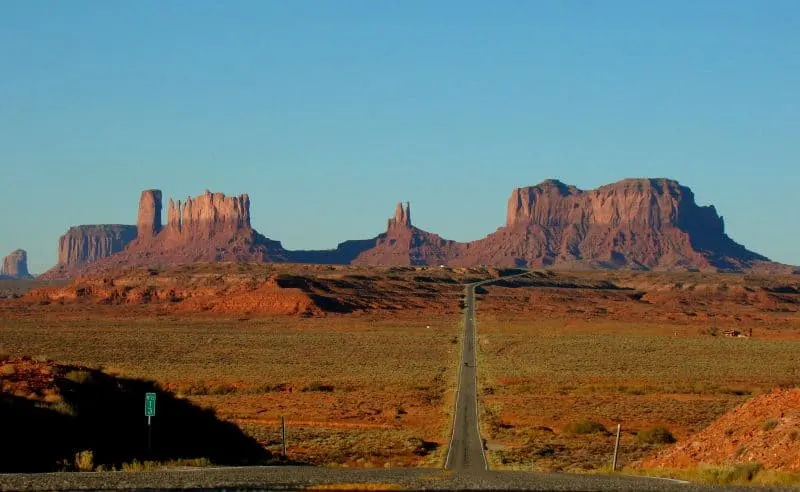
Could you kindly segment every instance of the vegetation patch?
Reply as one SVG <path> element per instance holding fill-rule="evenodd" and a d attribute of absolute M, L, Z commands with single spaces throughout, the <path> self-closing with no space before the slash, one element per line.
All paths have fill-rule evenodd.
<path fill-rule="evenodd" d="M 640 443 L 657 445 L 664 444 L 671 444 L 677 441 L 676 440 L 672 433 L 666 428 L 662 426 L 655 426 L 637 433 L 635 440 Z"/>
<path fill-rule="evenodd" d="M 604 425 L 594 421 L 587 420 L 584 421 L 568 423 L 564 428 L 564 432 L 570 434 L 582 435 L 591 434 L 608 434 L 608 431 Z"/>

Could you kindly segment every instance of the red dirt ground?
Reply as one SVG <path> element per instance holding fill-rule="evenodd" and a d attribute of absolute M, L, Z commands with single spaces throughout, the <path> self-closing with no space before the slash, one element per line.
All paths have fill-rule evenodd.
<path fill-rule="evenodd" d="M 757 462 L 767 469 L 795 472 L 800 471 L 800 389 L 776 390 L 771 393 L 758 396 L 724 415 L 701 432 L 654 457 L 643 460 L 639 465 L 645 468 L 666 468 L 675 469 L 695 467 L 699 464 L 721 465 Z"/>

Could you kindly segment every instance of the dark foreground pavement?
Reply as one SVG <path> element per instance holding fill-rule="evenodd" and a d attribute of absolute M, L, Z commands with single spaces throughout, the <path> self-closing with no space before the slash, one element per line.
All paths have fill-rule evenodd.
<path fill-rule="evenodd" d="M 437 469 L 358 469 L 303 467 L 253 467 L 219 468 L 205 468 L 148 472 L 106 472 L 72 473 L 18 474 L 0 475 L 0 490 L 56 490 L 187 489 L 286 490 L 300 490 L 316 486 L 326 486 L 331 489 L 346 490 L 347 486 L 355 488 L 379 490 L 381 485 L 408 490 L 451 490 L 455 489 L 609 491 L 617 490 L 660 491 L 678 490 L 687 492 L 698 490 L 722 490 L 718 488 L 700 486 L 673 481 L 640 477 L 601 475 L 580 475 L 553 473 L 507 472 L 456 472 Z"/>

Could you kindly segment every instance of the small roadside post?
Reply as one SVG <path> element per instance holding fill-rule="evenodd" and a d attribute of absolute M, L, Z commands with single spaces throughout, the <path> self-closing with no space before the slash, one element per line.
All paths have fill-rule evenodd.
<path fill-rule="evenodd" d="M 284 416 L 281 416 L 281 432 L 282 448 L 282 452 L 284 459 L 286 456 L 286 433 L 285 420 Z"/>
<path fill-rule="evenodd" d="M 612 465 L 612 472 L 615 472 L 617 468 L 618 449 L 619 445 L 620 437 L 621 424 L 618 424 L 617 427 L 615 443 L 613 458 Z"/>
<path fill-rule="evenodd" d="M 152 430 L 151 419 L 155 416 L 156 410 L 156 393 L 152 392 L 147 392 L 145 395 L 145 415 L 147 418 L 147 449 L 150 454 L 152 450 Z"/>

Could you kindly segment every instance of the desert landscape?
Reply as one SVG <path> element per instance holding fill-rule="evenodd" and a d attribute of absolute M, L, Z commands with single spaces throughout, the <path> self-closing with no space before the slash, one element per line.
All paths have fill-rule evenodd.
<path fill-rule="evenodd" d="M 162 224 L 161 191 L 148 189 L 141 194 L 137 225 L 73 226 L 59 241 L 59 264 L 35 278 L 29 274 L 23 249 L 5 259 L 0 289 L 0 377 L 4 408 L 40 431 L 73 426 L 85 430 L 83 439 L 65 433 L 51 455 L 33 461 L 34 449 L 4 457 L 3 471 L 130 470 L 215 464 L 304 465 L 352 468 L 443 468 L 452 443 L 467 322 L 474 316 L 465 303 L 465 286 L 481 283 L 475 290 L 477 409 L 486 462 L 491 470 L 655 475 L 712 483 L 794 483 L 800 471 L 799 422 L 794 406 L 800 381 L 800 278 L 795 267 L 772 262 L 729 239 L 714 207 L 697 207 L 690 190 L 670 180 L 628 180 L 587 192 L 552 180 L 513 192 L 505 226 L 481 240 L 465 243 L 449 241 L 412 226 L 409 204 L 398 204 L 385 233 L 373 239 L 343 242 L 335 250 L 291 251 L 251 229 L 248 194 L 231 197 L 211 192 L 183 201 L 169 200 L 166 224 Z M 144 388 L 161 395 L 176 422 L 202 421 L 215 430 L 218 447 L 242 452 L 185 451 L 187 426 L 155 426 L 155 446 L 144 446 L 141 409 L 130 409 Z M 135 426 L 110 442 L 107 429 L 122 423 L 108 416 L 97 419 L 100 394 Z M 621 428 L 616 470 L 611 468 L 618 424 Z"/>
<path fill-rule="evenodd" d="M 698 468 L 702 465 L 744 464 L 758 461 L 763 467 L 796 471 L 799 456 L 792 452 L 775 453 L 774 443 L 759 436 L 741 436 L 739 431 L 749 426 L 759 427 L 773 414 L 738 416 L 729 434 L 710 439 L 698 433 L 744 402 L 763 397 L 793 401 L 797 392 L 772 394 L 773 390 L 796 388 L 800 382 L 800 368 L 796 355 L 800 345 L 800 283 L 797 278 L 693 273 L 667 273 L 593 272 L 534 276 L 486 288 L 479 301 L 478 327 L 481 365 L 483 428 L 490 445 L 490 457 L 498 468 L 575 471 L 608 467 L 617 424 L 621 424 L 620 465 L 628 469 L 660 467 Z M 692 447 L 698 438 L 717 451 L 696 459 L 662 460 L 650 458 L 678 444 Z M 787 412 L 775 425 L 796 438 L 797 419 Z M 776 408 L 774 402 L 763 407 Z"/>

